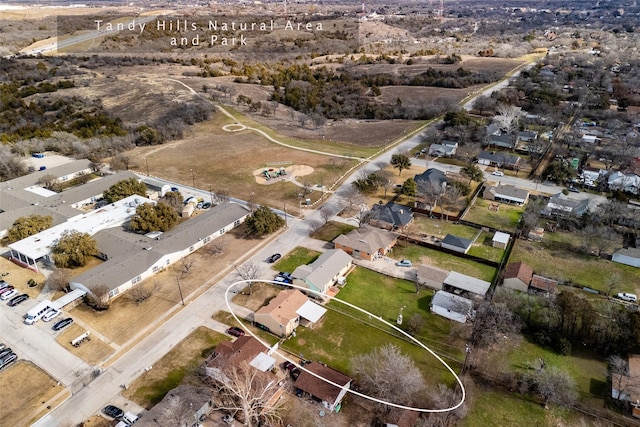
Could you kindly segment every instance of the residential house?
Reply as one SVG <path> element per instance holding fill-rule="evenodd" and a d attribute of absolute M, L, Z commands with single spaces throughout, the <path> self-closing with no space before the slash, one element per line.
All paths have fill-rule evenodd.
<path fill-rule="evenodd" d="M 500 168 L 517 169 L 520 165 L 522 160 L 520 156 L 513 155 L 502 153 L 494 153 L 482 150 L 478 156 L 478 164 L 487 166 L 491 166 Z"/>
<path fill-rule="evenodd" d="M 442 157 L 450 157 L 455 155 L 458 147 L 458 143 L 450 141 L 443 141 L 439 144 L 432 144 L 429 148 L 428 152 L 429 156 Z"/>
<path fill-rule="evenodd" d="M 518 142 L 520 142 L 526 145 L 527 145 L 534 141 L 538 138 L 538 134 L 536 131 L 524 130 L 526 131 L 522 131 L 518 132 L 517 137 Z"/>
<path fill-rule="evenodd" d="M 467 319 L 473 317 L 473 302 L 466 298 L 444 291 L 438 291 L 434 295 L 430 304 L 430 308 L 431 312 L 460 323 L 465 323 Z"/>
<path fill-rule="evenodd" d="M 326 309 L 310 301 L 303 293 L 296 289 L 282 291 L 266 305 L 260 308 L 254 315 L 254 322 L 258 323 L 271 332 L 281 337 L 288 337 L 300 324 L 302 319 L 306 319 L 312 323 L 316 323 L 326 311 Z"/>
<path fill-rule="evenodd" d="M 331 286 L 332 286 L 347 274 L 352 265 L 353 260 L 348 254 L 341 250 L 337 249 L 333 249 L 327 251 L 318 257 L 313 263 L 297 267 L 292 274 L 293 285 L 310 289 L 313 296 L 322 296 L 317 293 L 327 294 Z"/>
<path fill-rule="evenodd" d="M 484 297 L 492 283 L 456 272 L 451 271 L 447 276 L 443 284 L 443 290 L 457 294 L 466 291 Z"/>
<path fill-rule="evenodd" d="M 452 235 L 453 234 L 448 234 L 442 239 L 441 244 L 442 247 L 450 250 L 466 254 L 471 247 L 472 241 L 468 239 Z"/>
<path fill-rule="evenodd" d="M 612 388 L 611 393 L 611 397 L 622 401 L 626 401 L 630 403 L 633 417 L 640 418 L 640 354 L 629 354 L 628 359 L 628 364 L 627 375 L 616 373 L 612 374 L 612 378 L 611 382 Z"/>
<path fill-rule="evenodd" d="M 371 209 L 369 224 L 375 227 L 390 230 L 404 227 L 413 221 L 413 214 L 409 208 L 405 206 L 390 202 L 385 205 L 379 204 L 373 205 Z"/>
<path fill-rule="evenodd" d="M 446 177 L 445 173 L 438 169 L 431 168 L 420 174 L 415 175 L 414 179 L 419 188 L 422 186 L 428 186 L 431 188 L 440 190 L 440 188 L 443 193 L 448 182 L 448 178 Z"/>
<path fill-rule="evenodd" d="M 614 253 L 612 257 L 612 261 L 631 266 L 638 268 L 640 268 L 640 248 L 623 248 L 618 250 Z"/>
<path fill-rule="evenodd" d="M 511 236 L 507 233 L 497 231 L 492 239 L 492 246 L 496 248 L 505 249 L 507 247 L 510 237 Z"/>
<path fill-rule="evenodd" d="M 637 195 L 640 194 L 640 175 L 632 173 L 627 174 L 617 171 L 609 175 L 607 182 L 610 189 L 613 190 L 619 190 Z"/>
<path fill-rule="evenodd" d="M 504 273 L 503 285 L 505 287 L 523 292 L 527 292 L 533 275 L 533 269 L 521 261 L 508 264 Z"/>
<path fill-rule="evenodd" d="M 556 280 L 537 275 L 533 275 L 529 286 L 529 290 L 535 292 L 541 292 L 548 295 L 552 295 L 556 293 L 557 287 L 557 282 Z"/>
<path fill-rule="evenodd" d="M 483 198 L 486 200 L 490 200 L 502 203 L 521 205 L 527 203 L 529 196 L 529 192 L 511 185 L 499 185 L 497 186 L 490 186 L 484 189 L 483 194 Z"/>
<path fill-rule="evenodd" d="M 372 260 L 380 256 L 386 255 L 393 247 L 397 241 L 397 235 L 389 231 L 371 227 L 362 227 L 353 230 L 347 234 L 338 236 L 333 242 L 335 249 L 340 249 L 356 259 Z"/>
<path fill-rule="evenodd" d="M 215 408 L 212 398 L 212 391 L 206 387 L 197 387 L 189 385 L 182 385 L 171 390 L 165 395 L 163 399 L 136 421 L 136 427 L 140 427 L 177 426 L 178 419 L 180 422 L 179 426 L 198 426 Z"/>
<path fill-rule="evenodd" d="M 573 217 L 578 218 L 588 211 L 590 199 L 583 199 L 579 200 L 568 198 L 570 197 L 562 193 L 559 193 L 552 196 L 541 212 L 541 215 L 549 217 Z"/>
<path fill-rule="evenodd" d="M 490 135 L 487 141 L 487 145 L 496 147 L 509 149 L 511 150 L 515 148 L 516 141 L 516 137 L 514 135 L 506 134 L 501 134 L 497 135 Z"/>
<path fill-rule="evenodd" d="M 206 360 L 204 364 L 207 373 L 213 380 L 224 382 L 227 380 L 225 371 L 232 366 L 240 367 L 246 364 L 262 372 L 270 372 L 275 366 L 276 360 L 268 354 L 268 349 L 259 341 L 255 338 L 249 335 L 238 337 L 235 341 L 223 341 L 215 347 L 214 351 Z"/>
<path fill-rule="evenodd" d="M 416 411 L 413 411 L 396 408 L 390 408 L 390 409 L 384 418 L 386 423 L 384 427 L 413 427 L 415 426 L 420 415 L 420 413 Z"/>
<path fill-rule="evenodd" d="M 352 380 L 346 375 L 319 362 L 313 362 L 304 365 L 299 376 L 295 381 L 294 385 L 300 392 L 308 394 L 315 400 L 321 402 L 324 408 L 333 412 L 339 412 L 342 400 L 350 388 Z M 327 380 L 339 386 L 335 386 L 324 380 Z"/>
<path fill-rule="evenodd" d="M 420 285 L 423 285 L 436 290 L 441 290 L 444 282 L 446 278 L 449 273 L 449 271 L 430 266 L 428 265 L 420 264 L 415 267 L 417 277 L 416 278 Z"/>

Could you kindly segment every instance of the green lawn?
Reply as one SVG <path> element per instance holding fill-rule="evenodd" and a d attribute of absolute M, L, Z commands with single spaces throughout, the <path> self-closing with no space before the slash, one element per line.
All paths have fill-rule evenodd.
<path fill-rule="evenodd" d="M 392 256 L 396 259 L 409 259 L 415 263 L 422 262 L 442 269 L 454 271 L 484 280 L 488 281 L 492 281 L 496 272 L 495 268 L 469 260 L 451 255 L 432 249 L 427 248 L 417 245 L 402 242 L 394 247 Z"/>
<path fill-rule="evenodd" d="M 608 280 L 616 273 L 619 277 L 619 286 L 615 291 L 620 292 L 626 291 L 636 293 L 640 292 L 640 282 L 638 278 L 638 269 L 633 267 L 602 259 L 598 257 L 578 253 L 567 243 L 571 240 L 567 233 L 545 233 L 545 241 L 538 243 L 521 240 L 517 240 L 508 262 L 522 261 L 532 267 L 535 273 L 544 276 L 596 289 L 606 294 Z"/>
<path fill-rule="evenodd" d="M 490 201 L 477 198 L 473 205 L 469 210 L 464 218 L 465 220 L 497 229 L 509 231 L 515 231 L 521 215 L 524 211 L 524 206 L 517 206 L 501 204 L 498 211 L 491 211 L 488 209 Z"/>
<path fill-rule="evenodd" d="M 508 427 L 525 425 L 529 427 L 555 427 L 559 425 L 571 425 L 560 422 L 565 422 L 575 417 L 567 410 L 559 407 L 551 406 L 548 410 L 538 403 L 522 398 L 518 394 L 497 391 L 493 390 L 477 389 L 472 398 L 472 404 L 465 418 L 456 423 L 461 427 Z"/>
<path fill-rule="evenodd" d="M 351 231 L 357 227 L 339 222 L 329 221 L 311 234 L 311 237 L 317 239 L 329 242 L 333 241 L 337 237 L 342 234 L 347 234 Z"/>
<path fill-rule="evenodd" d="M 485 259 L 497 262 L 500 262 L 503 256 L 505 251 L 503 249 L 492 247 L 492 241 L 494 233 L 482 232 L 470 249 L 468 253 L 470 255 L 476 256 Z"/>
<path fill-rule="evenodd" d="M 278 271 L 293 272 L 298 266 L 308 264 L 312 262 L 319 257 L 322 253 L 301 247 L 296 247 L 274 264 L 273 268 Z"/>
<path fill-rule="evenodd" d="M 422 215 L 416 217 L 413 222 L 415 231 L 417 233 L 433 235 L 437 237 L 442 238 L 449 234 L 468 239 L 473 239 L 479 231 L 472 227 L 457 224 L 453 222 L 439 219 L 432 219 Z"/>
<path fill-rule="evenodd" d="M 390 343 L 398 345 L 404 352 L 412 357 L 425 375 L 425 380 L 430 384 L 445 383 L 452 386 L 454 380 L 448 372 L 439 362 L 420 347 L 391 335 L 385 331 L 390 329 L 377 320 L 335 301 L 327 304 L 328 311 L 319 325 L 312 329 L 298 328 L 296 337 L 291 338 L 282 345 L 286 350 L 309 359 L 322 361 L 337 369 L 347 373 L 351 371 L 350 361 L 356 355 L 369 352 L 375 348 Z M 451 322 L 429 312 L 428 306 L 433 294 L 429 291 L 423 291 L 417 295 L 411 282 L 395 279 L 361 268 L 357 268 L 348 276 L 347 283 L 337 297 L 362 308 L 394 324 L 402 307 L 405 323 L 413 314 L 418 313 L 423 317 L 425 323 L 418 335 L 420 340 L 430 346 L 458 371 L 463 355 L 464 341 L 453 342 L 449 335 Z"/>

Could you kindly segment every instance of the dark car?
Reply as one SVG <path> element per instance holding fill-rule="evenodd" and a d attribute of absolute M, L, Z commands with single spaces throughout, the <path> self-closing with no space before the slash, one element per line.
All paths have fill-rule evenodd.
<path fill-rule="evenodd" d="M 573 187 L 568 187 L 568 190 L 569 192 L 578 193 L 580 192 L 577 188 Z"/>
<path fill-rule="evenodd" d="M 229 327 L 226 332 L 231 335 L 236 337 L 240 337 L 245 335 L 245 331 L 238 327 Z"/>
<path fill-rule="evenodd" d="M 11 286 L 9 283 L 3 280 L 0 280 L 0 289 L 3 289 L 7 287 Z"/>
<path fill-rule="evenodd" d="M 209 202 L 205 202 L 204 204 L 203 202 L 202 209 L 207 209 L 211 208 L 212 204 Z"/>
<path fill-rule="evenodd" d="M 281 258 L 281 254 L 280 253 L 276 253 L 272 255 L 267 259 L 268 264 L 269 263 L 274 263 Z"/>
<path fill-rule="evenodd" d="M 285 361 L 282 366 L 283 368 L 284 369 L 290 372 L 291 372 L 296 369 L 297 369 L 296 365 L 291 362 L 287 361 Z"/>
<path fill-rule="evenodd" d="M 64 319 L 63 319 L 54 324 L 52 328 L 53 330 L 57 331 L 73 323 L 73 319 L 71 318 L 66 318 Z"/>
<path fill-rule="evenodd" d="M 293 280 L 291 274 L 286 272 L 281 272 L 275 276 L 274 281 L 279 283 L 282 284 L 292 284 Z"/>
<path fill-rule="evenodd" d="M 29 296 L 26 294 L 21 294 L 11 299 L 8 304 L 10 306 L 16 306 L 25 301 L 29 299 Z"/>
<path fill-rule="evenodd" d="M 108 405 L 103 408 L 103 413 L 110 417 L 118 419 L 122 417 L 124 415 L 124 411 L 121 409 L 115 406 L 111 405 Z"/>
<path fill-rule="evenodd" d="M 0 369 L 4 368 L 5 367 L 11 363 L 17 360 L 17 355 L 14 353 L 8 353 L 0 359 Z"/>
<path fill-rule="evenodd" d="M 290 371 L 290 377 L 295 381 L 300 376 L 301 372 L 298 368 L 296 368 Z"/>
<path fill-rule="evenodd" d="M 175 187 L 171 187 L 171 192 L 179 192 L 179 188 Z"/>
<path fill-rule="evenodd" d="M 12 349 L 10 347 L 6 347 L 1 350 L 0 351 L 0 359 L 7 355 L 7 354 L 12 353 Z"/>

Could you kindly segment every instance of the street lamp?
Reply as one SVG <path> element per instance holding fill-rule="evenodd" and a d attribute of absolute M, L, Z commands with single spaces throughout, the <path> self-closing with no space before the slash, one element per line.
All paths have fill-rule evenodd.
<path fill-rule="evenodd" d="M 149 171 L 148 158 L 149 157 L 145 156 L 146 169 L 146 173 L 148 177 L 149 175 Z"/>
<path fill-rule="evenodd" d="M 285 228 L 288 228 L 287 215 L 287 209 L 286 211 L 287 206 L 285 202 L 284 204 L 284 214 L 285 224 Z"/>
<path fill-rule="evenodd" d="M 176 276 L 176 280 L 180 295 L 181 301 L 183 306 L 185 305 L 181 288 L 179 278 L 180 277 Z"/>

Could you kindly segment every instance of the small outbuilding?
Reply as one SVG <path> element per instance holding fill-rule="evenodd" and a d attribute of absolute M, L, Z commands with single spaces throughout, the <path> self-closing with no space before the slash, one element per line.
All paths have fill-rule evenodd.
<path fill-rule="evenodd" d="M 496 248 L 505 249 L 507 247 L 510 237 L 511 236 L 507 233 L 497 231 L 494 235 L 493 239 L 492 240 L 492 246 Z"/>
<path fill-rule="evenodd" d="M 468 318 L 473 317 L 473 302 L 466 298 L 450 293 L 443 291 L 437 291 L 431 301 L 430 308 L 431 312 L 460 323 L 465 323 Z"/>
<path fill-rule="evenodd" d="M 468 239 L 456 236 L 451 234 L 447 234 L 443 239 L 441 243 L 441 247 L 457 252 L 464 253 L 466 254 L 471 247 L 472 241 Z"/>
<path fill-rule="evenodd" d="M 447 276 L 443 284 L 443 289 L 457 294 L 458 292 L 466 291 L 477 295 L 484 296 L 490 288 L 491 283 L 483 280 L 452 271 Z"/>
<path fill-rule="evenodd" d="M 640 268 L 640 248 L 624 248 L 620 249 L 614 253 L 612 259 L 613 261 L 638 268 Z"/>
<path fill-rule="evenodd" d="M 521 261 L 508 264 L 505 270 L 503 284 L 505 287 L 523 292 L 527 292 L 533 275 L 533 269 Z"/>
<path fill-rule="evenodd" d="M 325 409 L 334 412 L 339 412 L 342 400 L 350 388 L 352 379 L 346 375 L 319 362 L 314 362 L 303 365 L 305 366 L 293 385 L 298 389 L 298 395 L 308 394 L 315 400 L 321 402 Z M 331 385 L 327 380 L 340 386 Z"/>

